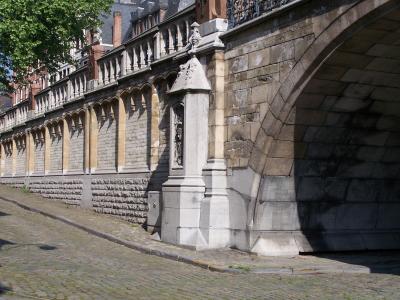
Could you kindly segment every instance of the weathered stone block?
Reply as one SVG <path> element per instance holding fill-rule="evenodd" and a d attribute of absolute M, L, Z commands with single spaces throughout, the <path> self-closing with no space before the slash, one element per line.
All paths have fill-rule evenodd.
<path fill-rule="evenodd" d="M 277 45 L 271 47 L 271 55 L 270 59 L 271 63 L 273 63 L 294 59 L 294 43 L 295 42 L 292 41 L 288 42 Z"/>
<path fill-rule="evenodd" d="M 270 48 L 265 48 L 267 49 L 264 49 L 249 53 L 248 55 L 248 59 L 249 69 L 251 69 L 263 66 L 270 64 Z"/>
<path fill-rule="evenodd" d="M 264 174 L 266 175 L 275 176 L 288 176 L 290 175 L 293 164 L 293 159 L 283 158 L 267 158 L 266 165 L 264 170 Z"/>
<path fill-rule="evenodd" d="M 242 72 L 248 70 L 249 64 L 248 60 L 248 56 L 247 54 L 245 55 L 239 56 L 229 61 L 229 65 L 228 70 L 230 70 L 230 72 L 235 73 Z"/>

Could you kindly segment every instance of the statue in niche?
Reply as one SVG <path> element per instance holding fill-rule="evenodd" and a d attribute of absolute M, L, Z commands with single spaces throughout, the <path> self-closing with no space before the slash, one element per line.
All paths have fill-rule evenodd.
<path fill-rule="evenodd" d="M 174 133 L 174 164 L 179 167 L 183 167 L 183 163 L 184 131 L 184 107 L 182 103 L 177 103 L 173 109 L 174 113 L 173 127 Z"/>

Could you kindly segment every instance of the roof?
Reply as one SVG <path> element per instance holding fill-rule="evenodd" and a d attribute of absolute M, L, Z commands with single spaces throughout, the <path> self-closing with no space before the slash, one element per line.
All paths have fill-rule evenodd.
<path fill-rule="evenodd" d="M 116 0 L 110 10 L 110 14 L 101 16 L 100 18 L 103 22 L 102 29 L 102 42 L 105 44 L 112 44 L 113 22 L 113 18 L 114 12 L 119 11 L 122 17 L 122 42 L 129 40 L 132 36 L 132 23 L 145 16 L 153 13 L 161 8 L 166 10 L 165 18 L 168 18 L 195 3 L 195 0 L 120 0 Z"/>

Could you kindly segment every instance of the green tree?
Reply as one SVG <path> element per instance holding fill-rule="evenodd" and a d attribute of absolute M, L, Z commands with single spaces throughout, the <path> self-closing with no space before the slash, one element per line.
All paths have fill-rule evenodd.
<path fill-rule="evenodd" d="M 30 71 L 42 68 L 52 71 L 56 69 L 59 63 L 72 62 L 70 54 L 71 45 L 79 40 L 84 43 L 83 30 L 95 28 L 100 25 L 99 16 L 108 11 L 114 0 L 0 0 L 0 88 L 6 86 L 11 82 L 21 83 Z"/>

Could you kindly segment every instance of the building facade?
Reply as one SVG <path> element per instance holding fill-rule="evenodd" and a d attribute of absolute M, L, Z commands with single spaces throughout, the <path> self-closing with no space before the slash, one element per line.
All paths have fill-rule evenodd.
<path fill-rule="evenodd" d="M 201 249 L 231 247 L 266 255 L 295 254 L 301 252 L 400 248 L 400 101 L 400 4 L 395 0 L 305 1 L 209 1 L 124 4 L 132 13 L 128 23 L 121 8 L 112 10 L 112 39 L 104 28 L 87 35 L 91 45 L 84 51 L 77 51 L 78 66 L 62 66 L 57 74 L 35 79 L 31 87 L 16 91 L 13 107 L 0 115 L 1 166 L 1 183 L 23 186 L 48 198 L 118 216 L 160 232 L 162 240 Z"/>

